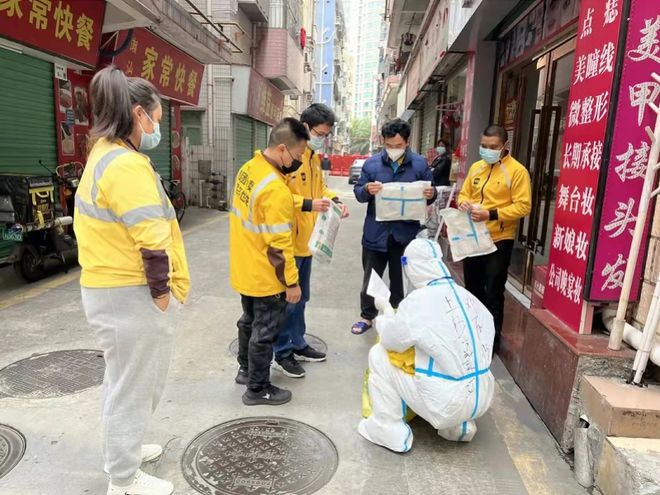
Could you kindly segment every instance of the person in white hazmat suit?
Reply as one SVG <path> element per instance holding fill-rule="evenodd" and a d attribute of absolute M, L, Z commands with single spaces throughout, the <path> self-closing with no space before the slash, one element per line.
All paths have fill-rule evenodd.
<path fill-rule="evenodd" d="M 492 316 L 481 302 L 465 289 L 455 283 L 441 258 L 440 247 L 435 241 L 417 238 L 408 246 L 402 259 L 404 277 L 410 291 L 395 313 L 386 298 L 376 298 L 376 305 L 383 314 L 374 321 L 381 340 L 370 350 L 368 388 L 372 411 L 370 416 L 359 424 L 358 431 L 367 440 L 396 452 L 406 452 L 412 447 L 413 434 L 405 419 L 408 407 L 431 424 L 444 439 L 466 442 L 472 440 L 476 432 L 475 420 L 486 412 L 492 401 L 494 381 L 490 368 L 495 329 Z M 409 366 L 402 365 L 406 360 L 411 361 Z"/>

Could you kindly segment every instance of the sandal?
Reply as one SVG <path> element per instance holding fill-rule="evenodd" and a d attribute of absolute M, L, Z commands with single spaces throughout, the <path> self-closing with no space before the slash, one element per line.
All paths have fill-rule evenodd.
<path fill-rule="evenodd" d="M 372 324 L 370 324 L 364 321 L 359 321 L 354 324 L 351 329 L 351 333 L 355 335 L 361 335 L 365 333 L 372 328 Z"/>

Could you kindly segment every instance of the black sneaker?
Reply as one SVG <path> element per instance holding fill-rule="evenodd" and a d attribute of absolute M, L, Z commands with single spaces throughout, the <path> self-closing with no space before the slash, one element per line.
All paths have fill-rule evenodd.
<path fill-rule="evenodd" d="M 248 383 L 248 370 L 242 367 L 239 367 L 237 374 L 235 378 L 235 382 L 240 385 L 247 385 Z"/>
<path fill-rule="evenodd" d="M 255 392 L 248 389 L 243 395 L 242 398 L 243 403 L 248 406 L 257 405 L 281 405 L 289 402 L 292 397 L 292 393 L 287 390 L 281 389 L 271 384 L 269 387 L 259 392 Z"/>
<path fill-rule="evenodd" d="M 305 371 L 303 367 L 299 364 L 295 358 L 292 355 L 281 359 L 273 361 L 272 365 L 273 369 L 277 370 L 281 372 L 285 375 L 292 378 L 301 378 L 305 376 Z"/>
<path fill-rule="evenodd" d="M 294 351 L 294 355 L 296 359 L 300 361 L 313 362 L 322 362 L 326 360 L 326 354 L 319 351 L 315 349 L 308 345 L 308 346 L 301 350 Z"/>

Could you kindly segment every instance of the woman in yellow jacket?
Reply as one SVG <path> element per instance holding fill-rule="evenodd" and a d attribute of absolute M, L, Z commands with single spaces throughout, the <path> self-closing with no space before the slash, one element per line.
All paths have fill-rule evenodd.
<path fill-rule="evenodd" d="M 106 362 L 104 382 L 103 409 L 105 471 L 111 476 L 107 495 L 131 494 L 168 495 L 173 492 L 173 484 L 140 471 L 140 463 L 155 459 L 163 453 L 160 445 L 142 445 L 150 417 L 157 405 L 163 392 L 172 351 L 178 311 L 188 296 L 190 281 L 182 237 L 173 208 L 148 157 L 140 152 L 157 147 L 160 140 L 159 122 L 163 114 L 158 91 L 146 80 L 126 77 L 119 69 L 109 67 L 97 73 L 91 84 L 93 123 L 91 134 L 92 147 L 75 199 L 75 230 L 78 242 L 83 305 L 87 319 L 98 339 Z"/>
<path fill-rule="evenodd" d="M 481 138 L 480 149 L 481 160 L 472 165 L 464 182 L 458 199 L 459 207 L 462 211 L 470 212 L 474 222 L 485 222 L 498 251 L 487 255 L 469 258 L 464 261 L 464 271 L 465 287 L 483 303 L 493 315 L 496 333 L 493 350 L 498 351 L 503 320 L 505 287 L 518 221 L 529 214 L 531 209 L 531 190 L 530 177 L 526 168 L 511 156 L 507 148 L 508 134 L 502 126 L 492 125 L 485 130 Z"/>

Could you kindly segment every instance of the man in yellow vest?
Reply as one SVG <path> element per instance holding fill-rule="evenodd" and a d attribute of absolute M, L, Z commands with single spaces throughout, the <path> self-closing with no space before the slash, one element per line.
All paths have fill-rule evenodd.
<path fill-rule="evenodd" d="M 237 383 L 248 385 L 242 399 L 244 405 L 280 405 L 291 401 L 291 392 L 270 384 L 270 367 L 273 355 L 273 345 L 282 327 L 286 314 L 287 304 L 296 304 L 301 298 L 301 291 L 294 253 L 294 198 L 286 183 L 286 176 L 296 171 L 302 164 L 301 159 L 306 149 L 309 134 L 305 126 L 296 119 L 286 118 L 276 125 L 271 132 L 267 149 L 256 152 L 254 158 L 245 164 L 237 174 L 230 217 L 230 273 L 231 285 L 241 296 L 243 314 L 238 323 L 239 346 Z"/>
<path fill-rule="evenodd" d="M 493 315 L 496 333 L 493 350 L 498 351 L 503 321 L 505 288 L 518 222 L 531 212 L 531 183 L 529 173 L 524 166 L 511 156 L 507 148 L 508 134 L 502 126 L 492 125 L 485 130 L 481 138 L 480 149 L 481 160 L 472 165 L 464 182 L 458 200 L 460 210 L 471 212 L 472 221 L 485 223 L 498 250 L 490 254 L 465 259 L 464 264 L 465 287 L 483 303 Z"/>
<path fill-rule="evenodd" d="M 310 140 L 303 155 L 301 168 L 286 178 L 294 198 L 295 212 L 294 250 L 299 273 L 302 298 L 297 304 L 289 306 L 285 323 L 274 347 L 275 357 L 273 367 L 291 378 L 302 378 L 305 374 L 305 370 L 297 361 L 320 362 L 326 360 L 326 355 L 308 345 L 305 339 L 306 328 L 305 317 L 305 308 L 310 296 L 310 285 L 312 256 L 308 246 L 315 224 L 317 213 L 327 211 L 331 200 L 341 205 L 343 217 L 348 216 L 348 209 L 338 200 L 338 194 L 328 188 L 323 176 L 320 157 L 317 153 L 324 145 L 335 123 L 335 115 L 328 106 L 315 102 L 301 114 L 301 121 L 310 132 Z"/>

